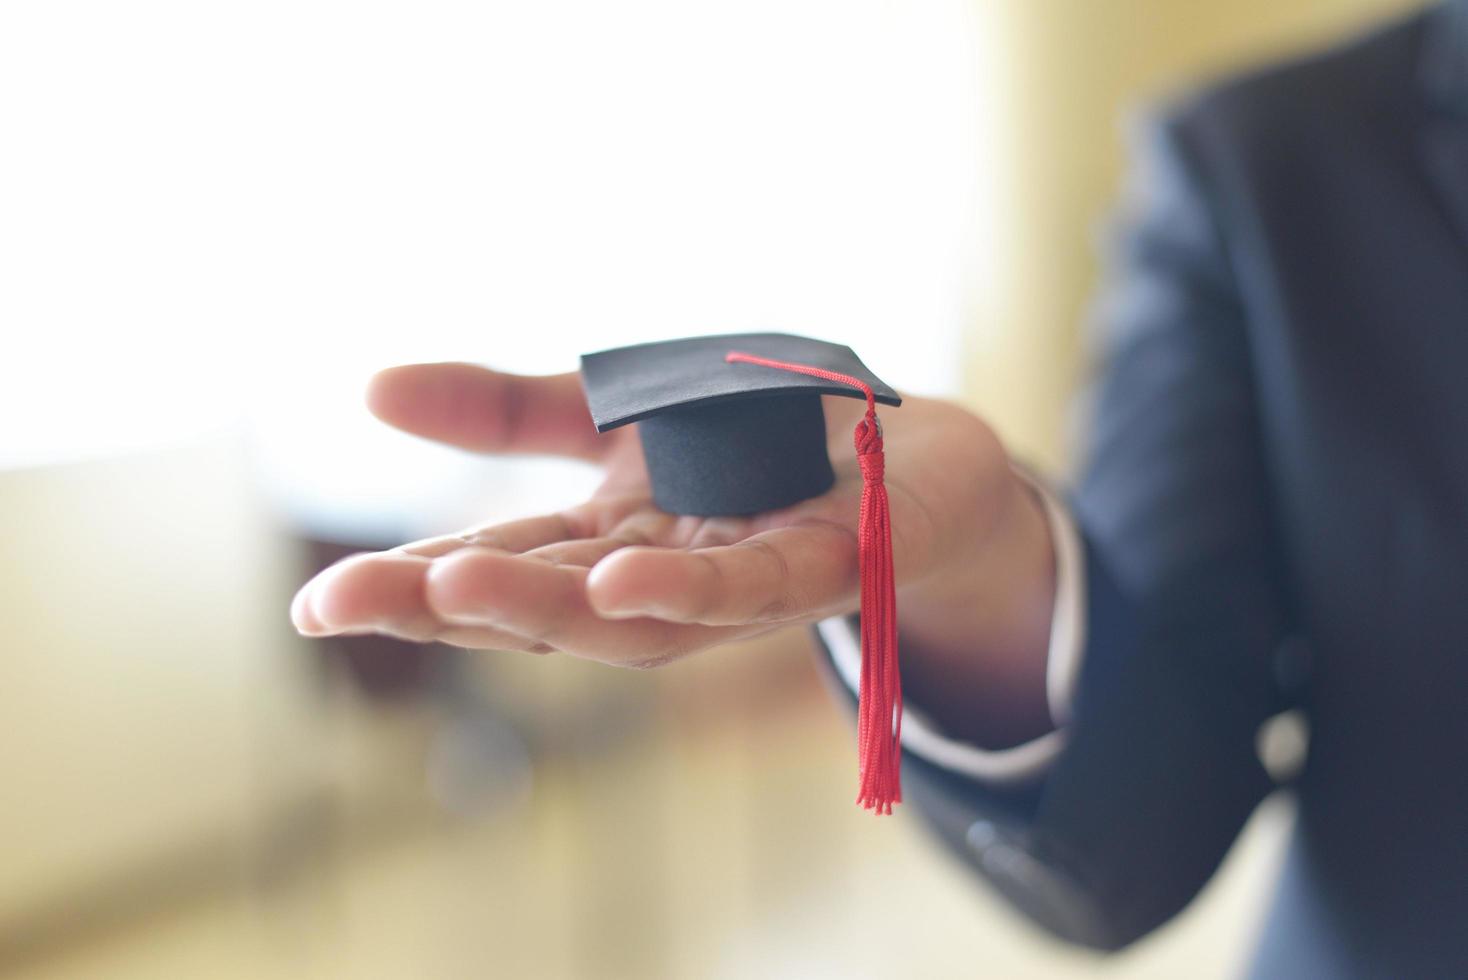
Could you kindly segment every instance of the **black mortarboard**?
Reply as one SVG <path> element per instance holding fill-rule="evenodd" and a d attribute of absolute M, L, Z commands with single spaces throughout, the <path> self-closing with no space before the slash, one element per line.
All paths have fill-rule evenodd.
<path fill-rule="evenodd" d="M 745 515 L 783 507 L 825 492 L 833 483 L 821 395 L 864 396 L 851 384 L 749 363 L 727 363 L 726 354 L 739 350 L 763 358 L 800 364 L 856 378 L 870 386 L 877 401 L 897 407 L 901 397 L 866 368 L 849 347 L 792 335 L 756 333 L 694 338 L 629 346 L 582 356 L 581 377 L 593 421 L 599 433 L 638 421 L 654 500 L 662 510 L 677 514 L 709 516 Z"/>
<path fill-rule="evenodd" d="M 717 336 L 638 345 L 583 355 L 581 375 L 593 421 L 599 433 L 637 421 L 655 503 L 667 513 L 734 517 L 779 508 L 824 493 L 833 483 L 821 395 L 864 397 L 867 409 L 851 434 L 863 481 L 856 532 L 860 576 L 862 664 L 858 706 L 859 804 L 885 814 L 902 799 L 900 780 L 902 696 L 898 654 L 896 592 L 890 504 L 884 481 L 885 461 L 882 431 L 875 404 L 901 405 L 899 395 L 869 372 L 848 347 L 790 335 L 764 333 Z"/>

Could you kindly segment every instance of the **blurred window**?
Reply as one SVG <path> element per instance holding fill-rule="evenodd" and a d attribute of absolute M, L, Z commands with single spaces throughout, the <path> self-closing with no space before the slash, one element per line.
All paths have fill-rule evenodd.
<path fill-rule="evenodd" d="M 693 333 L 775 329 L 848 342 L 895 384 L 927 391 L 958 390 L 961 332 L 971 315 L 974 270 L 984 267 L 974 214 L 982 134 L 973 7 L 963 1 L 816 0 L 349 3 L 297 1 L 225 5 L 154 2 L 11 4 L 0 15 L 0 269 L 0 333 L 0 465 L 22 465 L 143 447 L 249 422 L 285 500 L 304 511 L 392 510 L 433 478 L 453 479 L 464 463 L 380 429 L 360 408 L 361 383 L 376 366 L 417 359 L 469 359 L 523 371 L 569 370 L 582 350 Z"/>

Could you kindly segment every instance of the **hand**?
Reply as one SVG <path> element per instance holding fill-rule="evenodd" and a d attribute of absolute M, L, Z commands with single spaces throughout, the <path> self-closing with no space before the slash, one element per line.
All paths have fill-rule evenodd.
<path fill-rule="evenodd" d="M 368 405 L 381 420 L 411 433 L 481 452 L 558 454 L 592 461 L 603 467 L 607 479 L 588 501 L 565 511 L 425 540 L 380 553 L 355 556 L 321 573 L 298 593 L 291 609 L 295 626 L 306 635 L 368 632 L 483 649 L 565 653 L 621 666 L 653 667 L 725 642 L 856 610 L 859 590 L 856 533 L 862 480 L 850 437 L 864 406 L 858 399 L 824 398 L 835 486 L 826 494 L 780 510 L 745 518 L 678 517 L 656 510 L 633 426 L 598 435 L 591 424 L 577 374 L 521 378 L 461 363 L 390 368 L 372 379 Z M 904 682 L 910 691 L 953 687 L 952 668 L 925 685 L 923 665 L 908 654 L 915 642 L 935 667 L 966 652 L 961 670 L 1020 655 L 1028 683 L 1042 657 L 1052 591 L 1048 536 L 1037 504 L 1013 474 L 1001 444 L 980 420 L 953 404 L 907 397 L 901 408 L 882 408 L 896 575 L 904 643 Z"/>

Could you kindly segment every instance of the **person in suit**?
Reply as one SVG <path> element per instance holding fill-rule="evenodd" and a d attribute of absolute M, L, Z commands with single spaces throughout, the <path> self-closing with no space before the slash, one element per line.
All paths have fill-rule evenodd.
<path fill-rule="evenodd" d="M 908 793 L 954 850 L 1035 920 L 1068 940 L 1107 950 L 1125 946 L 1175 915 L 1207 881 L 1254 807 L 1276 786 L 1255 750 L 1262 724 L 1291 706 L 1309 716 L 1310 754 L 1297 783 L 1299 818 L 1256 963 L 1259 976 L 1462 976 L 1468 973 L 1468 290 L 1468 0 L 1451 0 L 1323 53 L 1224 82 L 1166 109 L 1145 128 L 1096 327 L 1101 362 L 1091 399 L 1091 438 L 1079 481 L 1064 499 L 1015 467 L 985 423 L 953 405 L 913 398 L 884 416 L 901 601 L 904 687 L 916 722 L 906 729 Z M 553 651 L 644 667 L 785 624 L 817 621 L 838 671 L 848 668 L 856 587 L 853 530 L 860 479 L 848 440 L 856 402 L 827 399 L 838 485 L 829 495 L 756 519 L 676 519 L 653 509 L 634 436 L 591 432 L 576 377 L 519 378 L 465 365 L 416 365 L 382 372 L 368 394 L 374 412 L 406 430 L 479 451 L 565 453 L 605 464 L 608 482 L 588 503 L 564 513 L 480 529 L 346 561 L 304 587 L 292 609 L 299 630 L 314 635 L 365 629 L 474 647 Z"/>

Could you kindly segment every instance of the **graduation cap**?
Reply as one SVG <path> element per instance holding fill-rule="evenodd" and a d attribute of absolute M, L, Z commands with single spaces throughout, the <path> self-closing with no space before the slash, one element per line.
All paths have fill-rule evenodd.
<path fill-rule="evenodd" d="M 581 377 L 592 419 L 599 433 L 637 422 L 654 501 L 661 510 L 680 515 L 740 516 L 781 508 L 827 492 L 835 481 L 828 455 L 822 395 L 865 398 L 868 407 L 853 436 L 864 479 L 858 530 L 862 612 L 861 625 L 862 664 L 858 718 L 860 781 L 858 803 L 885 814 L 900 800 L 901 689 L 897 661 L 896 610 L 888 500 L 885 488 L 882 434 L 875 404 L 901 405 L 898 394 L 869 371 L 849 347 L 787 334 L 754 333 L 693 338 L 623 347 L 582 356 Z"/>
<path fill-rule="evenodd" d="M 786 334 L 758 333 L 693 338 L 625 347 L 582 356 L 581 374 L 593 422 L 600 433 L 637 421 L 655 502 L 664 511 L 680 515 L 737 516 L 777 509 L 826 492 L 833 484 L 821 395 L 864 397 L 862 389 L 834 375 L 858 380 L 870 388 L 877 402 L 898 407 L 900 396 L 868 370 L 849 347 Z M 747 353 L 761 359 L 820 369 L 827 377 L 726 359 L 731 352 Z"/>

